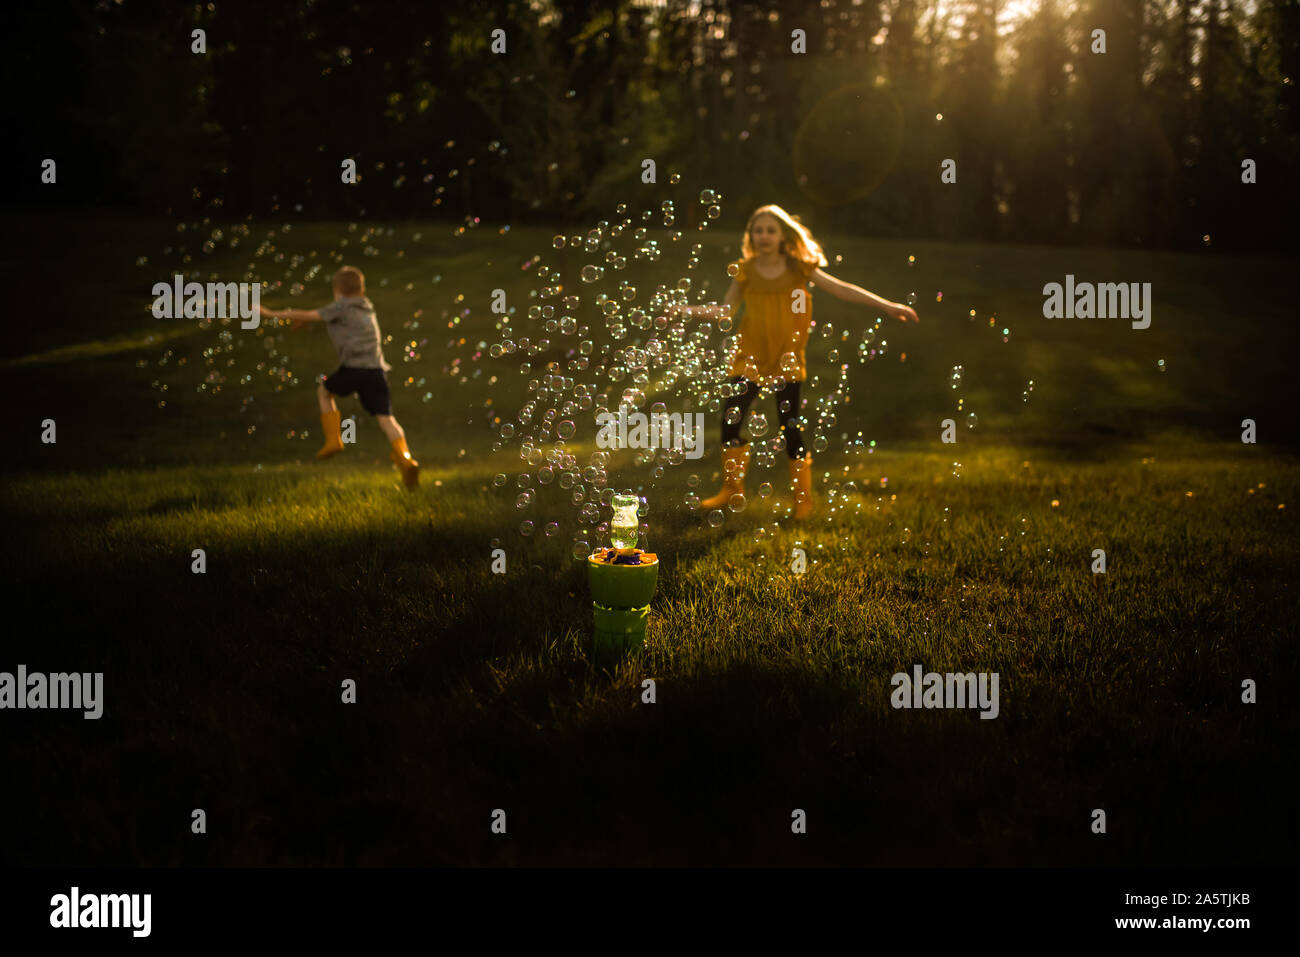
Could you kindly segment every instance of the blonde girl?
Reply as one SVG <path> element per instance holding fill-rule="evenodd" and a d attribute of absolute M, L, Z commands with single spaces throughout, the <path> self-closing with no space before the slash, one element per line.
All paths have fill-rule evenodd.
<path fill-rule="evenodd" d="M 755 210 L 747 224 L 741 246 L 742 258 L 727 268 L 732 280 L 723 302 L 676 307 L 673 313 L 690 317 L 734 317 L 743 301 L 744 311 L 737 348 L 730 367 L 730 394 L 723 409 L 722 444 L 724 483 L 720 493 L 698 503 L 701 509 L 724 508 L 736 493 L 743 493 L 751 448 L 740 439 L 741 423 L 760 390 L 760 382 L 780 380 L 783 384 L 776 392 L 778 419 L 784 432 L 797 520 L 812 514 L 811 453 L 806 450 L 797 420 L 801 414 L 800 388 L 806 377 L 805 351 L 812 319 L 811 297 L 806 292 L 809 283 L 846 302 L 859 304 L 902 321 L 920 321 L 911 307 L 884 299 L 856 285 L 836 279 L 822 269 L 828 263 L 821 248 L 808 229 L 778 205 L 764 205 Z"/>

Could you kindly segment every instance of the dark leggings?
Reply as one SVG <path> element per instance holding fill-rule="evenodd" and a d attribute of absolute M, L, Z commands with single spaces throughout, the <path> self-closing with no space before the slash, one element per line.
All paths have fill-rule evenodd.
<path fill-rule="evenodd" d="M 744 384 L 744 390 L 741 394 L 729 396 L 724 405 L 722 425 L 722 447 L 741 446 L 740 432 L 749 408 L 760 392 L 758 384 L 739 375 L 730 379 L 732 384 Z M 794 422 L 800 414 L 800 382 L 792 381 L 776 392 L 778 419 L 784 430 L 787 453 L 790 459 L 803 459 L 805 452 L 801 431 Z M 740 414 L 735 424 L 728 424 L 727 413 L 731 408 L 740 408 Z"/>

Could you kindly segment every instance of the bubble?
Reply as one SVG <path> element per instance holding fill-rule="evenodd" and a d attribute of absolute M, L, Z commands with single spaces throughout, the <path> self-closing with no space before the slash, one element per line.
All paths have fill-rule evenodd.
<path fill-rule="evenodd" d="M 689 487 L 694 488 L 698 487 L 701 481 L 698 474 L 692 474 L 688 476 L 687 483 Z"/>
<path fill-rule="evenodd" d="M 828 439 L 824 436 L 819 435 L 814 438 L 814 450 L 818 452 L 822 452 L 826 451 L 829 445 Z"/>
<path fill-rule="evenodd" d="M 708 206 L 707 213 L 708 219 L 718 219 L 721 215 L 722 209 L 716 205 Z"/>
<path fill-rule="evenodd" d="M 531 520 L 523 520 L 519 526 L 519 531 L 522 536 L 530 536 L 533 532 L 535 528 L 535 523 Z"/>
<path fill-rule="evenodd" d="M 496 487 L 503 487 L 507 481 L 506 475 L 502 473 L 498 473 L 493 478 L 493 485 Z"/>
<path fill-rule="evenodd" d="M 677 288 L 682 291 L 685 292 L 690 290 L 692 283 L 690 277 L 683 277 L 677 281 Z"/>
<path fill-rule="evenodd" d="M 950 384 L 952 389 L 957 389 L 961 383 L 963 372 L 963 368 L 961 365 L 957 365 L 952 368 L 950 376 Z"/>
<path fill-rule="evenodd" d="M 546 537 L 552 537 L 559 532 L 559 523 L 552 521 L 547 524 L 544 529 L 544 533 Z"/>
<path fill-rule="evenodd" d="M 693 491 L 689 491 L 684 498 L 684 503 L 688 508 L 693 509 L 698 508 L 700 499 L 697 493 Z"/>
<path fill-rule="evenodd" d="M 575 560 L 585 560 L 590 554 L 592 550 L 590 544 L 585 540 L 578 540 L 573 543 L 571 552 L 572 556 Z"/>
<path fill-rule="evenodd" d="M 1162 358 L 1157 361 L 1157 367 L 1159 372 L 1163 373 L 1167 371 L 1166 364 L 1165 360 Z"/>
<path fill-rule="evenodd" d="M 740 407 L 736 406 L 730 406 L 724 414 L 724 419 L 727 424 L 731 425 L 735 425 L 739 423 L 741 418 L 742 413 Z"/>
<path fill-rule="evenodd" d="M 677 185 L 681 180 L 681 174 L 675 173 L 670 176 L 670 184 Z"/>
<path fill-rule="evenodd" d="M 709 513 L 707 521 L 708 520 L 709 525 L 716 528 L 722 525 L 725 519 L 724 513 L 720 510 L 715 509 Z"/>
<path fill-rule="evenodd" d="M 727 266 L 727 272 L 729 276 L 734 277 L 738 275 L 739 267 L 737 263 L 732 263 Z"/>
<path fill-rule="evenodd" d="M 752 436 L 757 437 L 762 436 L 768 432 L 768 422 L 765 415 L 757 411 L 752 413 L 749 419 L 749 431 Z"/>
<path fill-rule="evenodd" d="M 519 494 L 516 500 L 516 507 L 519 509 L 524 509 L 530 506 L 533 501 L 533 494 L 532 490 L 525 490 Z"/>
<path fill-rule="evenodd" d="M 572 438 L 576 432 L 576 426 L 574 422 L 570 420 L 564 420 L 557 424 L 557 435 L 562 439 L 567 440 Z"/>
<path fill-rule="evenodd" d="M 763 482 L 758 488 L 758 493 L 760 497 L 765 498 L 769 497 L 773 491 L 773 486 L 767 482 Z"/>
<path fill-rule="evenodd" d="M 952 476 L 960 478 L 963 471 L 963 467 L 962 463 L 954 461 L 952 464 Z"/>
<path fill-rule="evenodd" d="M 901 537 L 901 542 L 905 544 L 909 542 L 912 534 L 911 529 L 906 527 L 902 530 Z"/>
<path fill-rule="evenodd" d="M 973 429 L 978 425 L 978 419 L 976 414 L 972 412 L 966 418 L 966 423 L 969 429 Z"/>
<path fill-rule="evenodd" d="M 914 306 L 919 298 L 915 292 L 910 292 L 907 297 L 907 304 L 910 306 Z"/>
<path fill-rule="evenodd" d="M 746 499 L 743 493 L 733 493 L 728 502 L 728 506 L 730 510 L 736 513 L 742 512 L 746 505 Z"/>
<path fill-rule="evenodd" d="M 590 264 L 583 266 L 581 273 L 582 282 L 593 283 L 598 281 L 604 276 L 604 271 L 602 267 Z"/>
<path fill-rule="evenodd" d="M 699 202 L 703 205 L 709 205 L 718 202 L 719 198 L 715 190 L 706 188 L 702 190 L 699 196 Z"/>
<path fill-rule="evenodd" d="M 557 235 L 553 237 L 552 244 L 555 249 L 562 249 L 565 245 L 565 237 L 562 235 Z"/>

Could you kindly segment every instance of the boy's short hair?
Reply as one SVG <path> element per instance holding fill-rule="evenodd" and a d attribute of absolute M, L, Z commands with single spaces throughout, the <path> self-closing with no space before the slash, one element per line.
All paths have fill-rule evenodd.
<path fill-rule="evenodd" d="M 344 266 L 337 271 L 333 278 L 333 286 L 342 296 L 359 296 L 365 292 L 365 281 L 364 276 L 358 268 L 350 266 Z"/>

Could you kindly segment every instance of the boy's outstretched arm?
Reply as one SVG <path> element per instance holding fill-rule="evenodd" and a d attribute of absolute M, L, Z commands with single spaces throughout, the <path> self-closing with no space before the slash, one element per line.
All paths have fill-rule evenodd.
<path fill-rule="evenodd" d="M 909 320 L 919 323 L 919 317 L 911 307 L 884 299 L 856 285 L 839 280 L 820 269 L 813 272 L 812 283 L 842 300 L 875 308 L 890 316 L 905 322 Z"/>
<path fill-rule="evenodd" d="M 306 323 L 319 321 L 323 320 L 318 310 L 300 310 L 292 309 L 270 310 L 261 305 L 260 312 L 263 317 L 279 318 L 290 322 L 292 330 L 300 328 Z"/>

